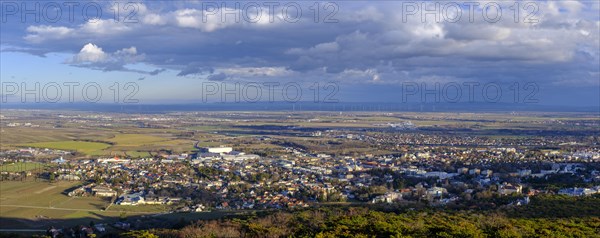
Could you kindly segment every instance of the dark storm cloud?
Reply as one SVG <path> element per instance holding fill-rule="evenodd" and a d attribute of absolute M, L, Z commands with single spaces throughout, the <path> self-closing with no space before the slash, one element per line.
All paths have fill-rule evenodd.
<path fill-rule="evenodd" d="M 207 78 L 208 80 L 213 81 L 222 81 L 226 79 L 227 79 L 227 75 L 223 73 L 219 73 L 217 74 L 209 75 Z"/>
<path fill-rule="evenodd" d="M 189 65 L 188 65 L 176 75 L 179 76 L 184 76 L 201 74 L 206 73 L 213 73 L 214 71 L 214 69 L 209 67 L 191 64 Z"/>

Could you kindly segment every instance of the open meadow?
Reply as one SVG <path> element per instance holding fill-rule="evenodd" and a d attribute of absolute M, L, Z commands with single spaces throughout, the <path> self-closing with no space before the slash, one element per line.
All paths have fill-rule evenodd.
<path fill-rule="evenodd" d="M 173 133 L 162 131 L 155 134 L 152 130 L 148 130 L 141 133 L 133 128 L 124 129 L 125 133 L 105 133 L 100 129 L 84 129 L 73 127 L 68 128 L 2 128 L 1 149 L 13 149 L 26 148 L 55 149 L 67 151 L 74 151 L 78 152 L 80 156 L 94 157 L 95 156 L 126 156 L 136 158 L 150 156 L 152 152 L 156 152 L 162 150 L 169 150 L 179 152 L 185 152 L 193 150 L 194 140 L 178 138 Z M 46 137 L 47 133 L 57 135 L 54 137 Z M 95 137 L 91 136 L 95 133 L 99 135 Z"/>
<path fill-rule="evenodd" d="M 49 165 L 41 163 L 33 162 L 18 162 L 16 163 L 4 164 L 0 165 L 0 172 L 21 172 L 34 170 L 43 168 L 49 166 Z"/>
<path fill-rule="evenodd" d="M 64 191 L 79 185 L 79 182 L 62 181 L 53 183 L 42 181 L 30 181 L 4 181 L 0 182 L 0 229 L 29 229 L 46 228 L 50 225 L 57 224 L 63 225 L 78 224 L 86 224 L 90 221 L 105 221 L 116 220 L 123 216 L 130 216 L 161 212 L 165 209 L 161 206 L 147 206 L 135 207 L 111 206 L 106 212 L 105 209 L 109 204 L 109 198 L 89 197 L 70 197 L 65 194 Z"/>
<path fill-rule="evenodd" d="M 104 149 L 111 147 L 109 144 L 94 142 L 78 141 L 57 141 L 55 142 L 43 142 L 23 144 L 22 146 L 26 147 L 45 148 L 63 150 L 72 150 L 88 155 L 101 155 L 105 154 Z"/>

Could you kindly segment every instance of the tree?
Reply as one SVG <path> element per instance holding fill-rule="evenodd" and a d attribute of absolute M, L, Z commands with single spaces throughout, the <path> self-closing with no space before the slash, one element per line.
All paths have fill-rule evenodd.
<path fill-rule="evenodd" d="M 528 194 L 530 191 L 530 187 L 525 187 L 522 189 L 522 193 L 524 194 Z"/>
<path fill-rule="evenodd" d="M 119 218 L 120 222 L 121 220 L 122 222 L 127 220 L 127 217 L 125 212 L 121 212 Z"/>
<path fill-rule="evenodd" d="M 158 236 L 148 231 L 129 231 L 131 232 L 124 233 L 123 232 L 122 237 L 131 238 L 159 238 Z"/>

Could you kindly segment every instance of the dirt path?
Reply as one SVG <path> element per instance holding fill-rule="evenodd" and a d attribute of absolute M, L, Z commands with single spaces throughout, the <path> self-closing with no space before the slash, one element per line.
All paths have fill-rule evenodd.
<path fill-rule="evenodd" d="M 50 190 L 56 188 L 56 186 L 49 186 L 51 187 L 47 187 L 38 191 L 34 192 L 36 194 L 40 194 L 42 193 Z"/>

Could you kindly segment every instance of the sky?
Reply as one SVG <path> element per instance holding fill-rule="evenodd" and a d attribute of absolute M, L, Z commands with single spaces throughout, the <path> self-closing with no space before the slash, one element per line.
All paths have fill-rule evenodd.
<path fill-rule="evenodd" d="M 140 2 L 98 1 L 1 1 L 0 58 L 3 103 L 44 102 L 177 103 L 297 101 L 321 102 L 449 103 L 478 102 L 600 107 L 600 1 L 445 1 L 291 1 L 287 2 L 213 1 L 162 1 Z"/>

